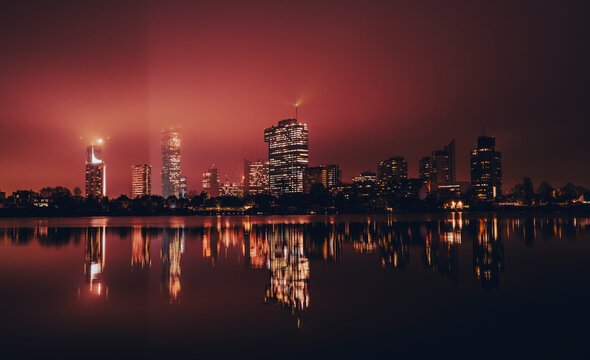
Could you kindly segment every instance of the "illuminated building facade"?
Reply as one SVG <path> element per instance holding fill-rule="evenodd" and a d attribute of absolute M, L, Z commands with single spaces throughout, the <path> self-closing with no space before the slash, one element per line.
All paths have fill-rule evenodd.
<path fill-rule="evenodd" d="M 377 175 L 375 173 L 368 171 L 366 171 L 353 178 L 353 183 L 361 183 L 370 182 L 375 183 L 377 179 Z"/>
<path fill-rule="evenodd" d="M 229 183 L 223 184 L 220 188 L 220 195 L 223 196 L 239 197 L 243 197 L 243 191 L 244 193 L 243 185 L 238 183 L 232 182 L 233 183 Z"/>
<path fill-rule="evenodd" d="M 430 179 L 432 171 L 431 158 L 430 156 L 426 156 L 419 160 L 419 178 L 425 182 L 428 182 Z"/>
<path fill-rule="evenodd" d="M 102 147 L 93 144 L 87 147 L 86 154 L 85 184 L 86 194 L 87 197 L 101 197 L 106 196 L 106 165 L 103 160 L 102 155 Z"/>
<path fill-rule="evenodd" d="M 479 136 L 477 148 L 473 149 L 471 153 L 471 184 L 478 198 L 482 200 L 492 200 L 501 195 L 502 185 L 502 164 L 501 153 L 495 149 L 495 137 Z"/>
<path fill-rule="evenodd" d="M 266 161 L 252 161 L 244 160 L 244 196 L 266 194 L 268 193 L 269 173 L 268 175 L 269 163 Z"/>
<path fill-rule="evenodd" d="M 270 195 L 277 196 L 284 194 L 303 193 L 305 185 L 305 178 L 308 166 L 308 130 L 307 125 L 299 122 L 295 119 L 287 119 L 278 122 L 278 125 L 265 129 L 264 134 L 264 138 L 269 147 L 269 185 Z"/>
<path fill-rule="evenodd" d="M 392 157 L 388 159 L 380 162 L 378 166 L 377 173 L 377 179 L 380 181 L 399 182 L 403 180 L 407 179 L 407 162 L 405 158 L 401 157 Z"/>
<path fill-rule="evenodd" d="M 309 167 L 307 171 L 306 182 L 306 192 L 309 192 L 311 188 L 314 184 L 322 184 L 325 189 L 330 189 L 340 185 L 341 183 L 341 173 L 340 169 L 338 165 L 333 165 L 323 164 L 316 167 Z"/>
<path fill-rule="evenodd" d="M 178 131 L 170 130 L 164 133 L 161 144 L 162 164 L 161 182 L 162 186 L 162 195 L 166 198 L 173 196 L 179 197 L 181 192 L 181 154 L 180 150 L 181 142 Z"/>
<path fill-rule="evenodd" d="M 145 164 L 141 164 L 137 165 L 132 165 L 132 190 L 131 192 L 132 198 L 142 197 L 151 194 L 151 165 Z"/>
<path fill-rule="evenodd" d="M 203 191 L 205 191 L 208 195 L 210 197 L 214 198 L 220 196 L 220 176 L 217 168 L 210 168 L 207 172 L 203 173 L 202 178 Z"/>

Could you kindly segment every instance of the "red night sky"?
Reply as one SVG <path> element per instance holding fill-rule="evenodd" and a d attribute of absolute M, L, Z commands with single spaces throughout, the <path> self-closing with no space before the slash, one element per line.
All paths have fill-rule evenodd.
<path fill-rule="evenodd" d="M 181 2 L 101 1 L 69 2 L 49 1 L 2 1 L 0 11 L 0 192 L 59 185 L 83 188 L 85 146 L 95 138 L 110 137 L 104 147 L 109 197 L 130 192 L 131 164 L 147 162 L 153 164 L 153 191 L 160 193 L 160 131 L 174 125 L 182 127 L 182 165 L 190 189 L 201 189 L 201 173 L 213 164 L 234 181 L 241 177 L 243 160 L 267 157 L 262 129 L 294 114 L 293 103 L 301 102 L 299 118 L 310 126 L 310 164 L 340 163 L 345 181 L 366 168 L 375 170 L 378 161 L 397 154 L 407 158 L 411 177 L 418 177 L 418 159 L 456 138 L 458 180 L 469 179 L 469 152 L 482 132 L 496 137 L 499 150 L 503 152 L 506 190 L 524 176 L 531 176 L 536 185 L 543 179 L 560 186 L 569 181 L 590 187 L 590 153 L 587 141 L 589 62 L 587 13 L 583 2 L 443 1 L 297 1 L 185 1 Z"/>

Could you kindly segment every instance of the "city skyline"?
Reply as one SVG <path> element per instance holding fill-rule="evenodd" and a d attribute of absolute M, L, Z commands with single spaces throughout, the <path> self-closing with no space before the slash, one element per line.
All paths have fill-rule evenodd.
<path fill-rule="evenodd" d="M 129 192 L 128 165 L 148 162 L 155 170 L 161 167 L 159 150 L 160 130 L 179 125 L 184 135 L 183 162 L 192 166 L 185 174 L 189 188 L 194 188 L 203 170 L 213 163 L 236 182 L 242 176 L 242 159 L 264 158 L 267 146 L 258 141 L 261 130 L 278 120 L 294 116 L 294 103 L 300 103 L 299 117 L 309 125 L 310 164 L 340 164 L 345 180 L 365 170 L 368 158 L 374 163 L 397 155 L 406 157 L 409 177 L 418 177 L 417 160 L 455 138 L 457 179 L 469 179 L 469 154 L 475 137 L 483 134 L 495 136 L 504 156 L 504 189 L 509 189 L 524 176 L 554 184 L 576 183 L 590 186 L 589 158 L 582 129 L 589 114 L 583 98 L 588 85 L 588 49 L 579 40 L 580 31 L 587 27 L 582 10 L 574 2 L 560 8 L 539 2 L 532 12 L 526 4 L 500 3 L 433 4 L 435 11 L 421 12 L 422 5 L 407 3 L 324 2 L 320 4 L 260 2 L 262 10 L 253 4 L 144 4 L 124 4 L 105 1 L 100 4 L 82 3 L 59 7 L 42 2 L 3 2 L 0 14 L 4 30 L 0 39 L 4 55 L 0 60 L 2 79 L 0 91 L 0 133 L 6 135 L 0 145 L 0 190 L 5 192 L 47 186 L 84 187 L 80 172 L 84 157 L 80 150 L 95 138 L 110 138 L 103 151 L 108 163 L 109 195 Z M 160 181 L 153 181 L 153 193 L 161 193 Z"/>

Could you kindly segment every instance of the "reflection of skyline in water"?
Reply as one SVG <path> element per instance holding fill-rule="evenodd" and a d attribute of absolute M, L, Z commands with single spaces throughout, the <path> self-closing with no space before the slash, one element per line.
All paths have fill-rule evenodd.
<path fill-rule="evenodd" d="M 162 293 L 171 302 L 178 302 L 181 290 L 181 261 L 187 236 L 189 247 L 202 245 L 201 256 L 211 261 L 211 266 L 215 266 L 218 258 L 233 258 L 241 262 L 243 256 L 245 267 L 254 271 L 268 271 L 269 278 L 264 295 L 267 303 L 275 303 L 294 311 L 305 310 L 310 304 L 309 280 L 314 262 L 337 264 L 343 261 L 344 244 L 350 244 L 349 249 L 363 256 L 375 257 L 375 263 L 384 268 L 408 271 L 410 264 L 416 264 L 410 269 L 420 268 L 459 283 L 459 263 L 472 263 L 472 277 L 480 281 L 483 287 L 497 287 L 505 273 L 505 246 L 508 241 L 534 246 L 536 241 L 566 240 L 573 241 L 582 233 L 590 231 L 590 219 L 577 217 L 545 217 L 501 218 L 491 214 L 475 217 L 454 213 L 445 218 L 410 221 L 399 221 L 393 216 L 374 219 L 370 217 L 358 218 L 353 221 L 339 221 L 338 217 L 321 217 L 309 222 L 298 220 L 280 221 L 261 221 L 254 217 L 228 218 L 220 217 L 207 219 L 197 226 L 187 226 L 182 218 L 176 219 L 176 223 L 166 227 L 134 225 L 110 227 L 107 220 L 94 220 L 91 227 L 61 227 L 49 226 L 46 221 L 39 221 L 37 226 L 21 227 L 0 227 L 0 244 L 7 246 L 28 246 L 37 244 L 43 247 L 61 247 L 84 243 L 84 264 L 85 290 L 94 296 L 106 294 L 104 274 L 107 255 L 106 249 L 107 235 L 129 240 L 131 269 L 151 268 L 150 246 L 153 241 L 161 241 Z M 465 256 L 465 249 L 470 249 L 472 257 Z"/>

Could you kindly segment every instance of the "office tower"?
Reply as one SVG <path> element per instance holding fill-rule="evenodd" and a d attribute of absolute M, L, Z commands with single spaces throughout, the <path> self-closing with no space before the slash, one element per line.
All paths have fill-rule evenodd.
<path fill-rule="evenodd" d="M 455 155 L 455 140 L 453 139 L 448 145 L 444 147 L 444 152 L 446 152 L 448 156 L 448 166 L 449 178 L 449 182 L 454 183 L 456 182 L 456 176 Z"/>
<path fill-rule="evenodd" d="M 106 165 L 102 158 L 102 148 L 99 146 L 94 144 L 87 147 L 86 154 L 85 184 L 86 196 L 99 197 L 106 196 Z M 98 143 L 102 143 L 101 139 Z"/>
<path fill-rule="evenodd" d="M 131 194 L 132 198 L 142 197 L 151 194 L 151 165 L 145 164 L 141 164 L 137 165 L 132 165 L 132 189 Z"/>
<path fill-rule="evenodd" d="M 308 166 L 308 132 L 307 125 L 299 122 L 295 119 L 287 119 L 278 122 L 278 125 L 265 129 L 264 137 L 269 147 L 269 181 L 270 195 L 277 196 L 284 194 L 301 193 L 304 191 L 306 171 Z"/>
<path fill-rule="evenodd" d="M 341 173 L 338 165 L 333 165 L 323 164 L 316 167 L 309 167 L 307 171 L 306 182 L 306 192 L 309 192 L 311 188 L 314 184 L 322 184 L 326 190 L 341 185 Z"/>
<path fill-rule="evenodd" d="M 482 200 L 492 200 L 501 195 L 502 181 L 502 164 L 501 153 L 495 149 L 495 137 L 478 136 L 478 146 L 471 151 L 471 184 L 478 198 Z"/>
<path fill-rule="evenodd" d="M 425 182 L 428 182 L 430 179 L 432 171 L 431 158 L 430 156 L 426 156 L 419 160 L 419 178 Z"/>
<path fill-rule="evenodd" d="M 455 142 L 453 139 L 449 144 L 445 146 L 443 150 L 435 150 L 428 156 L 422 158 L 419 163 L 419 175 L 422 180 L 426 182 L 430 182 L 435 185 L 449 184 L 456 182 L 455 153 Z"/>
<path fill-rule="evenodd" d="M 217 168 L 210 168 L 207 172 L 203 173 L 202 178 L 203 189 L 208 195 L 210 197 L 214 198 L 220 196 L 220 177 Z"/>
<path fill-rule="evenodd" d="M 268 171 L 269 163 L 266 161 L 252 161 L 244 160 L 244 196 L 264 194 L 268 193 Z"/>
<path fill-rule="evenodd" d="M 172 129 L 164 132 L 161 145 L 162 161 L 162 171 L 161 175 L 162 193 L 163 197 L 167 198 L 170 196 L 180 197 L 181 159 L 181 154 L 180 150 L 181 142 L 179 133 Z"/>
<path fill-rule="evenodd" d="M 407 161 L 402 157 L 392 157 L 388 159 L 380 162 L 378 166 L 377 173 L 377 178 L 379 181 L 398 182 L 402 181 L 407 179 Z"/>

